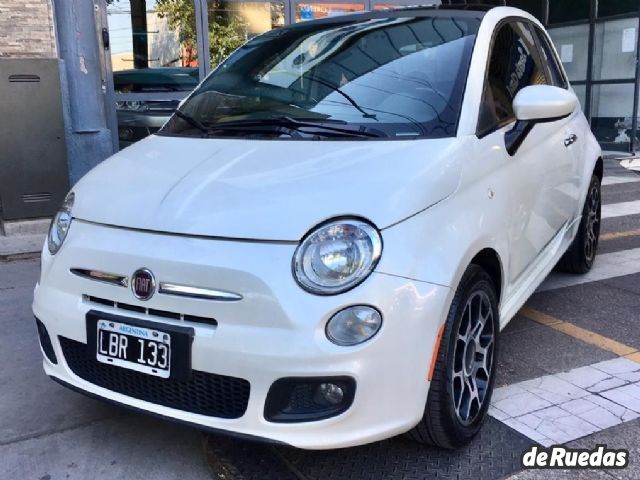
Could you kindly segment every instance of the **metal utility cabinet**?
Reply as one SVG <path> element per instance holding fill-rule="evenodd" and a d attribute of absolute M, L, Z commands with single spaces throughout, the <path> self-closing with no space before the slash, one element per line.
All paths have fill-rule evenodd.
<path fill-rule="evenodd" d="M 0 218 L 6 220 L 51 216 L 57 210 L 69 188 L 67 161 L 58 59 L 0 59 Z"/>

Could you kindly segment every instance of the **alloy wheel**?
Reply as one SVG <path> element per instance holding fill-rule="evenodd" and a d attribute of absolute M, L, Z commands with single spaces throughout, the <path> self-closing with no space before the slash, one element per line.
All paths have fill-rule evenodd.
<path fill-rule="evenodd" d="M 593 185 L 589 193 L 587 200 L 587 216 L 585 242 L 585 259 L 589 264 L 594 261 L 597 249 L 600 230 L 601 213 L 600 202 L 600 192 L 597 185 Z"/>
<path fill-rule="evenodd" d="M 476 419 L 481 411 L 486 399 L 491 379 L 495 336 L 493 312 L 489 296 L 483 291 L 479 290 L 472 294 L 465 305 L 455 342 L 452 382 L 452 397 L 457 417 L 462 424 L 469 425 Z"/>

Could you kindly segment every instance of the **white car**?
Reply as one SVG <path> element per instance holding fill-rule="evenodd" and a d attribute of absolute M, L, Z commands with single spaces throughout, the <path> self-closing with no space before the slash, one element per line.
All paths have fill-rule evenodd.
<path fill-rule="evenodd" d="M 535 18 L 513 7 L 482 10 L 421 7 L 363 13 L 307 22 L 265 33 L 238 49 L 194 91 L 158 134 L 131 146 L 99 165 L 76 184 L 52 223 L 33 303 L 47 374 L 63 385 L 98 398 L 203 428 L 314 449 L 354 446 L 408 432 L 415 440 L 451 449 L 471 441 L 485 419 L 494 382 L 500 332 L 557 263 L 568 272 L 588 272 L 596 255 L 600 221 L 601 153 L 546 32 Z"/>

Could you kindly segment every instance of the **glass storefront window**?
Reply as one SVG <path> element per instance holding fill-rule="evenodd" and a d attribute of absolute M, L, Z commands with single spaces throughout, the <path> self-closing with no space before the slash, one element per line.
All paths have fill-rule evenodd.
<path fill-rule="evenodd" d="M 599 141 L 605 149 L 623 150 L 628 148 L 631 133 L 633 109 L 634 83 L 626 84 L 601 84 L 592 86 L 592 130 Z"/>
<path fill-rule="evenodd" d="M 584 108 L 586 97 L 586 85 L 573 85 L 572 87 L 578 99 L 583 110 L 584 110 Z"/>
<path fill-rule="evenodd" d="M 195 8 L 192 0 L 176 0 L 171 2 L 154 0 L 120 0 L 107 3 L 107 11 L 114 90 L 117 96 L 121 94 L 148 94 L 146 99 L 116 100 L 116 110 L 120 148 L 125 147 L 159 130 L 176 108 L 181 98 L 196 87 L 199 81 Z M 169 98 L 152 98 L 159 94 Z"/>
<path fill-rule="evenodd" d="M 602 0 L 598 2 L 598 17 L 604 17 L 623 14 L 636 13 L 640 13 L 640 0 L 608 0 L 602 1 Z"/>
<path fill-rule="evenodd" d="M 564 68 L 570 81 L 581 81 L 586 80 L 588 63 L 588 49 L 589 25 L 580 25 L 550 28 L 548 32 L 554 44 Z"/>
<path fill-rule="evenodd" d="M 546 23 L 545 15 L 546 17 L 546 0 L 507 0 L 506 4 L 509 6 L 521 9 L 528 12 L 538 18 L 542 23 Z"/>
<path fill-rule="evenodd" d="M 111 61 L 116 92 L 170 91 L 182 80 L 189 82 L 189 78 L 181 77 L 180 73 L 189 75 L 198 64 L 197 55 L 194 6 L 192 0 L 183 0 L 174 8 L 169 8 L 167 3 L 154 0 L 121 0 L 108 5 L 107 14 L 110 38 Z M 163 72 L 159 69 L 168 69 Z M 197 85 L 197 72 L 195 82 Z"/>
<path fill-rule="evenodd" d="M 208 1 L 209 39 L 211 68 L 214 68 L 232 52 L 247 41 L 256 36 L 276 28 L 284 26 L 285 22 L 285 11 L 284 2 L 254 2 L 219 0 Z"/>
<path fill-rule="evenodd" d="M 295 9 L 295 22 L 310 20 L 328 17 L 350 13 L 364 11 L 365 7 L 363 3 L 322 3 L 308 2 L 306 3 L 297 3 Z"/>
<path fill-rule="evenodd" d="M 588 20 L 590 17 L 591 0 L 549 0 L 549 24 L 571 22 L 583 20 Z"/>
<path fill-rule="evenodd" d="M 635 77 L 638 24 L 638 18 L 616 20 L 595 24 L 595 38 L 593 78 L 597 80 L 624 79 L 631 79 Z"/>
<path fill-rule="evenodd" d="M 396 9 L 406 7 L 414 4 L 416 2 L 412 2 L 412 0 L 371 0 L 371 5 L 370 10 L 376 11 L 388 9 Z M 427 3 L 436 4 L 442 3 L 446 5 L 447 1 L 440 2 L 434 0 Z"/>

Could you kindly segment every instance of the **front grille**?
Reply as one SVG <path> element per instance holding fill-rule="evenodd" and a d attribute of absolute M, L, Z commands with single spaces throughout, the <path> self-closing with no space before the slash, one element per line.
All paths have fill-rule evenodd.
<path fill-rule="evenodd" d="M 93 384 L 124 395 L 159 405 L 208 416 L 231 419 L 241 417 L 247 409 L 250 391 L 249 381 L 238 378 L 207 373 L 193 370 L 190 380 L 184 381 L 165 379 L 98 362 L 86 344 L 62 337 L 58 337 L 66 363 L 75 375 Z"/>
<path fill-rule="evenodd" d="M 166 318 L 210 325 L 217 326 L 217 322 L 214 318 L 210 318 L 191 315 L 154 309 L 141 306 L 131 305 L 93 296 L 83 295 L 83 301 L 86 302 L 118 309 L 135 312 L 151 316 Z"/>

